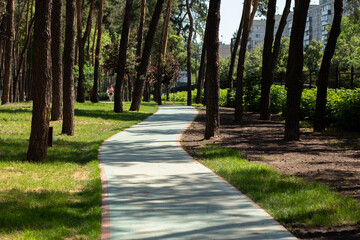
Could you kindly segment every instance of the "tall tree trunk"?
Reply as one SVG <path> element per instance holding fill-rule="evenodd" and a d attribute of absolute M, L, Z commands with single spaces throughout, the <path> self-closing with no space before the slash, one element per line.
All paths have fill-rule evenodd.
<path fill-rule="evenodd" d="M 201 102 L 202 91 L 204 83 L 206 64 L 206 53 L 207 55 L 206 48 L 206 44 L 207 34 L 206 32 L 207 26 L 205 30 L 203 45 L 202 48 L 202 53 L 200 63 L 199 73 L 198 77 L 197 88 L 196 104 L 200 104 Z"/>
<path fill-rule="evenodd" d="M 262 67 L 261 93 L 260 106 L 260 119 L 265 120 L 269 120 L 271 116 L 270 101 L 270 90 L 272 82 L 272 77 L 273 73 L 272 62 L 273 41 L 275 21 L 276 5 L 277 0 L 269 0 L 268 5 L 266 25 L 266 29 L 264 41 L 264 45 Z"/>
<path fill-rule="evenodd" d="M 25 90 L 26 84 L 25 86 L 26 80 L 26 75 L 27 55 L 27 51 L 25 51 L 24 55 L 25 57 L 23 65 L 23 69 L 22 84 L 20 96 L 20 101 L 24 102 L 25 100 Z M 29 38 L 29 33 L 28 29 L 30 12 L 30 0 L 28 0 L 27 3 L 27 9 L 25 27 L 25 38 L 24 43 L 28 42 Z"/>
<path fill-rule="evenodd" d="M 235 62 L 237 54 L 240 41 L 243 28 L 244 18 L 246 9 L 244 4 L 243 8 L 242 17 L 239 26 L 237 34 L 233 47 L 231 55 L 230 65 L 229 70 L 228 76 L 228 80 L 230 87 L 231 91 L 233 88 L 233 79 L 235 64 Z M 244 3 L 245 5 L 245 2 Z"/>
<path fill-rule="evenodd" d="M 92 48 L 92 59 L 91 63 L 93 67 L 95 64 L 95 46 L 97 33 L 98 25 L 98 17 L 96 23 L 96 25 L 95 26 L 93 39 Z"/>
<path fill-rule="evenodd" d="M 103 9 L 103 0 L 100 0 L 99 4 L 98 21 L 98 32 L 96 48 L 95 57 L 94 79 L 93 92 L 93 97 L 94 97 L 91 101 L 95 103 L 99 101 L 98 90 L 99 75 L 100 57 L 101 43 L 102 33 L 102 29 Z"/>
<path fill-rule="evenodd" d="M 279 26 L 277 31 L 274 46 L 272 42 L 274 25 L 275 20 L 276 0 L 270 0 L 268 9 L 267 24 L 270 20 L 269 26 L 270 27 L 266 26 L 266 31 L 264 47 L 262 76 L 261 87 L 260 112 L 260 119 L 265 120 L 270 120 L 271 116 L 270 94 L 271 86 L 273 82 L 273 78 L 274 70 L 280 49 L 281 39 L 287 21 L 287 17 L 290 11 L 291 0 L 287 0 Z M 271 40 L 269 35 L 271 34 Z"/>
<path fill-rule="evenodd" d="M 122 95 L 123 83 L 125 74 L 126 60 L 126 56 L 128 45 L 129 31 L 132 15 L 132 10 L 133 0 L 127 0 L 126 3 L 124 18 L 122 31 L 121 38 L 119 56 L 119 61 L 117 71 L 117 75 L 115 89 L 114 112 L 119 113 L 123 112 L 123 104 L 122 99 L 123 99 Z"/>
<path fill-rule="evenodd" d="M 50 93 L 51 71 L 51 16 L 52 0 L 37 0 L 36 3 L 35 22 L 34 33 L 34 74 L 33 72 L 34 80 L 34 85 L 37 85 L 34 89 L 34 97 L 31 130 L 30 141 L 27 156 L 27 160 L 33 162 L 37 162 L 46 160 L 48 141 L 48 137 L 50 113 Z"/>
<path fill-rule="evenodd" d="M 243 76 L 245 59 L 248 42 L 250 27 L 249 29 L 250 21 L 250 16 L 251 6 L 252 0 L 245 0 L 244 5 L 245 10 L 244 19 L 244 24 L 242 34 L 241 42 L 241 46 L 239 56 L 237 74 L 236 82 L 237 82 L 236 90 L 235 107 L 235 121 L 239 123 L 242 119 L 243 111 Z"/>
<path fill-rule="evenodd" d="M 76 8 L 76 0 L 66 0 L 66 22 L 65 37 L 64 52 L 63 59 L 64 57 L 63 78 L 63 118 L 62 133 L 72 136 L 74 135 L 74 100 L 75 96 L 74 89 L 74 73 L 75 53 L 76 23 L 76 16 L 75 12 Z"/>
<path fill-rule="evenodd" d="M 303 84 L 302 74 L 303 64 L 303 45 L 304 33 L 310 0 L 296 0 L 294 13 L 293 24 L 291 32 L 288 63 L 286 75 L 286 84 L 288 89 L 287 94 L 287 101 L 285 123 L 285 140 L 299 140 L 300 134 L 299 130 L 300 110 L 300 105 L 301 95 Z"/>
<path fill-rule="evenodd" d="M 83 38 L 83 45 L 85 49 L 86 40 L 88 42 L 87 47 L 87 56 L 89 64 L 91 64 L 90 55 L 90 37 L 92 26 L 92 21 L 94 9 L 95 4 L 95 0 L 91 0 L 90 6 L 89 13 L 87 21 L 87 23 L 85 31 Z"/>
<path fill-rule="evenodd" d="M 157 95 L 157 101 L 159 105 L 162 105 L 162 97 L 161 99 L 162 93 L 162 65 L 165 58 L 167 45 L 169 27 L 171 10 L 172 6 L 172 0 L 169 0 L 167 5 L 166 14 L 164 15 L 164 19 L 162 31 L 162 37 L 161 39 L 159 53 L 157 63 L 157 79 L 156 86 L 155 90 Z"/>
<path fill-rule="evenodd" d="M 278 28 L 276 35 L 274 44 L 273 49 L 273 51 L 272 56 L 273 54 L 272 68 L 275 69 L 276 63 L 276 61 L 278 57 L 281 45 L 281 41 L 284 29 L 285 29 L 287 22 L 287 18 L 290 12 L 291 2 L 291 0 L 286 0 L 286 3 L 283 12 Z"/>
<path fill-rule="evenodd" d="M 77 102 L 83 103 L 85 102 L 84 87 L 84 64 L 85 58 L 84 53 L 84 49 L 82 37 L 82 9 L 81 0 L 77 0 L 77 37 L 78 55 L 78 59 L 79 73 L 77 91 Z"/>
<path fill-rule="evenodd" d="M 137 38 L 137 48 L 136 55 L 140 58 L 142 55 L 142 47 L 143 33 L 145 21 L 146 5 L 146 0 L 141 0 L 140 11 L 141 12 L 140 19 L 140 23 Z"/>
<path fill-rule="evenodd" d="M 52 58 L 52 76 L 53 80 L 52 87 L 52 101 L 51 120 L 56 121 L 62 119 L 62 114 L 63 92 L 62 90 L 63 86 L 62 53 L 62 11 L 63 5 L 62 0 L 53 0 L 52 19 L 51 27 L 52 29 L 52 40 L 51 44 Z"/>
<path fill-rule="evenodd" d="M 326 109 L 327 93 L 328 78 L 329 74 L 331 61 L 334 54 L 338 37 L 341 32 L 341 24 L 343 9 L 343 0 L 335 0 L 334 5 L 335 13 L 330 34 L 325 50 L 320 69 L 317 93 L 316 108 L 314 126 L 314 131 L 321 132 L 326 127 L 324 122 Z"/>
<path fill-rule="evenodd" d="M 24 61 L 26 58 L 26 56 L 25 55 L 28 48 L 30 41 L 29 43 L 29 38 L 25 38 L 25 40 L 23 48 L 21 52 L 19 61 L 18 66 L 14 79 L 14 85 L 15 87 L 19 81 L 21 69 L 22 69 L 24 65 Z M 34 20 L 33 18 L 31 22 L 30 21 L 29 32 L 33 31 L 32 30 L 32 28 Z M 15 100 L 15 97 L 17 94 L 15 89 L 17 88 L 14 87 L 14 93 L 13 95 Z M 15 66 L 15 63 L 14 64 Z"/>
<path fill-rule="evenodd" d="M 207 118 L 205 133 L 205 139 L 210 139 L 211 137 L 215 137 L 219 136 L 220 132 L 220 121 L 219 100 L 220 92 L 219 57 L 219 34 L 220 12 L 220 8 L 221 0 L 210 0 L 209 10 L 206 27 L 207 25 L 207 45 L 206 49 L 212 50 L 207 52 L 207 68 L 206 76 L 208 85 L 208 89 L 206 111 L 206 120 Z"/>
<path fill-rule="evenodd" d="M 130 111 L 139 111 L 141 103 L 141 99 L 144 91 L 144 89 L 146 74 L 150 58 L 151 51 L 155 34 L 156 32 L 157 26 L 161 13 L 164 1 L 165 0 L 158 0 L 156 4 L 155 8 L 146 38 L 143 52 L 135 83 L 133 96 Z"/>
<path fill-rule="evenodd" d="M 79 76 L 78 80 L 77 97 L 77 101 L 82 103 L 85 102 L 85 94 L 84 83 L 85 79 L 84 75 L 85 55 L 85 45 L 86 41 L 90 34 L 92 22 L 92 17 L 94 6 L 95 1 L 93 0 L 91 1 L 87 23 L 84 35 L 82 35 L 82 24 L 83 18 L 84 0 L 81 6 L 80 4 L 80 0 L 78 0 L 77 3 L 77 8 L 78 35 L 78 39 L 77 43 L 78 47 L 78 56 Z"/>
<path fill-rule="evenodd" d="M 15 1 L 13 0 L 8 0 L 6 11 L 7 16 L 6 19 L 6 30 L 5 51 L 5 63 L 4 65 L 5 69 L 3 83 L 3 91 L 1 101 L 2 101 L 2 105 L 6 104 L 9 102 L 10 92 L 10 88 L 12 77 L 11 71 L 12 67 L 12 53 L 14 37 L 14 19 Z"/>
<path fill-rule="evenodd" d="M 193 29 L 193 19 L 190 7 L 189 0 L 186 0 L 186 4 L 187 14 L 188 15 L 190 24 L 189 28 L 189 32 L 187 44 L 187 79 L 187 105 L 190 106 L 192 105 L 192 89 L 191 85 L 192 81 L 191 76 L 192 78 L 191 69 L 191 48 Z"/>

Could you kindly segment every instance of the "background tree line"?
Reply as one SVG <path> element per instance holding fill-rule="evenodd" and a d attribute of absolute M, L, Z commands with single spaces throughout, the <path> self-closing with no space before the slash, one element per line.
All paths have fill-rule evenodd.
<path fill-rule="evenodd" d="M 8 0 L 2 14 L 0 27 L 2 37 L 0 45 L 1 61 L 1 73 L 3 85 L 2 105 L 12 101 L 33 100 L 33 116 L 28 157 L 28 161 L 37 161 L 46 159 L 49 120 L 63 120 L 62 134 L 74 135 L 74 101 L 84 102 L 87 87 L 93 103 L 99 102 L 99 88 L 102 75 L 114 76 L 109 83 L 115 85 L 115 98 L 114 111 L 119 113 L 123 112 L 122 101 L 131 100 L 130 111 L 138 111 L 142 100 L 150 101 L 149 94 L 154 86 L 154 99 L 161 105 L 162 85 L 167 86 L 178 78 L 180 69 L 187 69 L 188 79 L 188 105 L 191 105 L 191 86 L 194 66 L 194 48 L 197 54 L 201 51 L 200 66 L 197 78 L 198 94 L 204 89 L 204 103 L 207 109 L 206 139 L 219 136 L 219 93 L 220 89 L 219 42 L 220 1 L 192 0 L 66 0 L 34 0 L 22 1 Z M 236 40 L 228 70 L 229 94 L 235 91 L 235 121 L 241 122 L 244 110 L 244 101 L 245 73 L 258 70 L 248 64 L 262 59 L 261 99 L 260 107 L 261 119 L 270 119 L 270 88 L 273 82 L 274 72 L 286 67 L 285 81 L 287 90 L 285 140 L 298 140 L 301 92 L 303 87 L 303 66 L 312 63 L 304 61 L 303 41 L 305 24 L 310 1 L 295 0 L 294 16 L 291 37 L 286 51 L 286 39 L 281 39 L 292 0 L 287 0 L 277 33 L 274 28 L 276 0 L 245 0 Z M 335 52 L 340 31 L 343 8 L 343 0 L 335 0 L 335 15 L 322 59 L 318 60 L 320 54 L 314 54 L 317 46 L 310 46 L 307 50 L 315 62 L 320 61 L 315 129 L 320 132 L 324 127 L 324 113 L 330 65 Z M 262 51 L 262 58 L 247 54 L 249 35 L 256 12 L 264 13 L 267 19 L 264 46 Z M 352 21 L 356 21 L 357 11 L 352 11 Z M 357 1 L 349 1 L 356 7 Z M 195 43 L 199 39 L 204 39 L 199 43 Z"/>

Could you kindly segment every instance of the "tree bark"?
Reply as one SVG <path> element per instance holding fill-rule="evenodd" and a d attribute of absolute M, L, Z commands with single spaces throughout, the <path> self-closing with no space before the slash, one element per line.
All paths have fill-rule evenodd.
<path fill-rule="evenodd" d="M 229 70 L 228 76 L 228 80 L 230 87 L 230 89 L 233 89 L 233 77 L 235 65 L 235 62 L 237 54 L 240 41 L 243 28 L 244 18 L 246 9 L 244 4 L 243 8 L 242 17 L 240 22 L 239 27 L 236 38 L 231 55 L 230 65 Z M 245 5 L 245 2 L 244 3 Z"/>
<path fill-rule="evenodd" d="M 287 23 L 287 18 L 290 12 L 291 2 L 291 0 L 286 0 L 286 4 L 284 8 L 283 12 L 278 28 L 275 39 L 273 50 L 273 59 L 276 59 L 272 62 L 273 64 L 273 69 L 274 69 L 276 64 L 276 60 L 278 57 L 280 49 L 282 36 Z"/>
<path fill-rule="evenodd" d="M 165 0 L 158 0 L 156 4 L 154 13 L 153 14 L 148 33 L 146 38 L 143 52 L 135 83 L 133 96 L 130 111 L 139 111 L 141 103 L 141 99 L 144 91 L 144 89 L 146 74 L 150 58 L 151 50 L 157 26 L 161 13 L 164 1 Z"/>
<path fill-rule="evenodd" d="M 237 74 L 236 82 L 237 82 L 236 90 L 235 107 L 235 121 L 239 123 L 242 119 L 243 111 L 243 77 L 245 58 L 249 35 L 250 27 L 249 29 L 250 23 L 250 16 L 251 6 L 252 0 L 245 0 L 244 5 L 245 10 L 244 19 L 244 23 L 241 41 L 241 46 L 239 56 Z"/>
<path fill-rule="evenodd" d="M 136 55 L 140 58 L 142 55 L 142 47 L 143 33 L 145 22 L 146 4 L 146 0 L 141 0 L 140 11 L 140 23 L 137 38 L 137 48 Z"/>
<path fill-rule="evenodd" d="M 27 51 L 25 51 L 24 55 L 25 57 L 23 65 L 23 71 L 21 88 L 20 95 L 20 101 L 24 102 L 25 100 L 25 90 L 26 84 L 25 86 L 26 80 L 26 71 L 27 59 L 26 54 L 27 56 Z M 30 7 L 30 0 L 28 0 L 27 3 L 27 9 L 25 27 L 25 36 L 24 43 L 28 42 L 29 38 L 29 34 L 28 27 L 29 23 Z"/>
<path fill-rule="evenodd" d="M 26 58 L 25 54 L 29 46 L 29 38 L 25 38 L 24 40 L 25 40 L 23 48 L 21 52 L 19 61 L 17 71 L 16 69 L 16 74 L 14 78 L 14 84 L 12 85 L 16 86 L 19 81 L 21 70 L 22 69 L 24 65 L 24 61 Z M 33 25 L 34 19 L 32 19 L 32 21 L 30 23 L 29 29 L 31 32 Z M 16 90 L 15 86 L 14 89 L 13 93 L 14 99 L 17 94 L 15 88 Z M 14 64 L 15 66 L 15 63 Z M 24 72 L 23 73 L 24 75 Z M 22 93 L 22 90 L 21 91 Z"/>
<path fill-rule="evenodd" d="M 119 59 L 115 89 L 114 110 L 114 112 L 119 113 L 123 112 L 123 104 L 122 100 L 123 100 L 122 94 L 123 84 L 125 74 L 126 58 L 126 54 L 128 46 L 128 41 L 129 31 L 132 13 L 132 10 L 133 0 L 127 0 L 126 3 L 124 18 L 120 44 Z"/>
<path fill-rule="evenodd" d="M 93 94 L 93 98 L 91 101 L 95 103 L 96 103 L 99 101 L 98 90 L 99 74 L 100 58 L 101 42 L 102 34 L 102 29 L 103 9 L 103 0 L 100 0 L 99 3 L 98 22 L 98 34 L 96 47 L 95 58 L 94 77 Z"/>
<path fill-rule="evenodd" d="M 93 41 L 92 48 L 92 59 L 91 63 L 93 67 L 95 64 L 95 46 L 97 33 L 98 25 L 98 19 L 97 19 L 94 31 Z"/>
<path fill-rule="evenodd" d="M 208 89 L 206 111 L 206 120 L 207 118 L 205 133 L 205 139 L 210 139 L 210 138 L 219 136 L 220 132 L 220 123 L 219 100 L 220 92 L 219 57 L 219 34 L 220 12 L 220 8 L 221 0 L 210 0 L 209 10 L 206 27 L 207 25 L 207 45 L 206 49 L 211 49 L 211 51 L 207 51 L 207 69 L 206 76 L 208 85 Z"/>
<path fill-rule="evenodd" d="M 288 89 L 287 94 L 287 101 L 285 121 L 285 140 L 299 140 L 300 136 L 299 128 L 300 112 L 300 105 L 301 95 L 303 84 L 302 74 L 303 64 L 303 45 L 304 33 L 310 0 L 295 0 L 295 6 L 294 15 L 290 41 L 288 64 L 287 68 L 286 77 L 286 85 Z"/>
<path fill-rule="evenodd" d="M 324 130 L 325 126 L 324 120 L 326 111 L 327 91 L 328 79 L 330 68 L 331 61 L 334 54 L 338 37 L 341 32 L 341 24 L 343 9 L 343 0 L 335 0 L 334 5 L 335 13 L 328 41 L 325 50 L 320 69 L 318 84 L 317 93 L 316 108 L 314 126 L 314 132 L 320 132 Z"/>
<path fill-rule="evenodd" d="M 273 59 L 272 60 L 273 42 L 274 30 L 275 22 L 276 4 L 277 0 L 269 0 L 268 5 L 266 26 L 266 30 L 265 34 L 263 55 L 262 68 L 261 94 L 260 105 L 260 119 L 265 120 L 269 120 L 271 116 L 270 101 L 270 92 L 272 81 L 273 70 L 272 65 L 272 61 L 277 61 Z"/>
<path fill-rule="evenodd" d="M 62 0 L 53 0 L 52 17 L 51 27 L 52 35 L 51 49 L 52 61 L 52 76 L 53 80 L 52 87 L 52 101 L 51 120 L 56 121 L 62 119 L 62 112 L 63 96 L 62 98 L 63 90 L 62 92 L 63 85 L 62 54 L 62 13 L 63 5 Z"/>
<path fill-rule="evenodd" d="M 79 73 L 77 91 L 77 102 L 83 103 L 85 102 L 84 87 L 84 62 L 85 58 L 84 53 L 84 49 L 82 37 L 82 9 L 81 0 L 77 0 L 77 36 L 78 56 L 78 61 Z"/>
<path fill-rule="evenodd" d="M 162 105 L 162 97 L 161 99 L 162 93 L 162 64 L 165 58 L 166 50 L 167 48 L 168 34 L 170 19 L 171 10 L 172 6 L 172 0 L 169 0 L 167 6 L 166 10 L 166 14 L 164 16 L 164 21 L 162 31 L 162 35 L 160 45 L 159 53 L 157 63 L 157 79 L 155 91 L 156 96 L 157 94 L 156 100 L 157 98 L 158 105 Z"/>
<path fill-rule="evenodd" d="M 63 80 L 63 118 L 62 133 L 72 136 L 74 135 L 74 79 L 75 48 L 76 26 L 76 16 L 75 12 L 76 6 L 76 0 L 66 0 L 66 24 L 65 37 L 64 52 L 63 59 L 64 57 Z"/>
<path fill-rule="evenodd" d="M 78 58 L 79 74 L 77 92 L 77 102 L 84 103 L 85 101 L 85 94 L 84 83 L 85 79 L 84 76 L 85 54 L 85 47 L 86 39 L 89 37 L 92 23 L 92 17 L 94 6 L 95 1 L 93 0 L 91 1 L 87 23 L 84 35 L 82 35 L 82 25 L 83 17 L 84 1 L 81 6 L 81 0 L 77 0 L 77 17 L 78 37 L 77 41 L 78 47 Z"/>
<path fill-rule="evenodd" d="M 14 37 L 14 19 L 15 1 L 13 0 L 8 0 L 6 11 L 7 16 L 6 19 L 6 30 L 5 51 L 5 62 L 4 67 L 5 67 L 3 83 L 3 91 L 1 100 L 1 104 L 3 105 L 8 103 L 9 102 L 10 94 L 10 87 L 12 79 L 11 73 L 12 65 L 12 53 Z"/>
<path fill-rule="evenodd" d="M 191 48 L 193 29 L 193 19 L 190 7 L 189 0 L 186 0 L 187 16 L 188 14 L 190 24 L 189 28 L 189 32 L 187 46 L 187 105 L 190 106 L 192 105 L 192 98 L 191 77 L 192 77 L 191 70 Z"/>
<path fill-rule="evenodd" d="M 27 161 L 36 162 L 45 161 L 46 159 L 48 143 L 48 138 L 50 111 L 50 94 L 51 72 L 51 16 L 52 0 L 37 0 L 36 3 L 35 22 L 34 31 L 34 74 L 33 72 L 34 80 L 34 85 L 37 85 L 34 89 L 34 97 L 30 141 L 27 156 Z"/>
<path fill-rule="evenodd" d="M 267 24 L 270 20 L 269 26 L 266 26 L 266 32 L 264 44 L 263 61 L 261 88 L 260 111 L 260 119 L 265 120 L 270 120 L 271 116 L 270 94 L 271 86 L 273 82 L 273 78 L 274 70 L 280 49 L 281 39 L 284 29 L 286 25 L 288 15 L 290 10 L 291 0 L 287 0 L 286 3 L 276 36 L 274 44 L 273 43 L 273 35 L 275 16 L 276 4 L 276 0 L 270 0 L 268 9 Z M 269 35 L 271 34 L 271 40 Z"/>
<path fill-rule="evenodd" d="M 202 53 L 200 63 L 199 73 L 198 77 L 197 88 L 196 104 L 200 104 L 201 102 L 202 91 L 204 83 L 206 64 L 206 43 L 207 35 L 206 31 L 207 27 L 206 27 L 204 36 L 204 40 L 202 48 Z"/>

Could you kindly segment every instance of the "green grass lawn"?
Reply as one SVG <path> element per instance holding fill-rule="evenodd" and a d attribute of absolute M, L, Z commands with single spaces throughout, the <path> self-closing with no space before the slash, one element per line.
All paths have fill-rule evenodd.
<path fill-rule="evenodd" d="M 359 223 L 360 221 L 360 206 L 357 201 L 351 198 L 342 196 L 323 185 L 316 183 L 306 181 L 298 177 L 284 175 L 269 167 L 263 164 L 249 162 L 237 151 L 229 149 L 212 146 L 205 146 L 202 150 L 197 160 L 204 164 L 225 179 L 231 184 L 256 202 L 277 220 L 291 228 L 292 224 L 303 224 L 313 226 L 333 226 L 337 225 Z"/>
<path fill-rule="evenodd" d="M 30 163 L 26 162 L 26 156 L 30 131 L 32 103 L 12 104 L 0 107 L 0 239 L 98 239 L 100 234 L 101 204 L 101 185 L 98 164 L 98 149 L 102 142 L 114 134 L 139 122 L 149 116 L 157 110 L 157 106 L 153 103 L 143 103 L 140 112 L 125 112 L 119 115 L 113 112 L 113 104 L 104 103 L 94 104 L 88 102 L 84 104 L 75 104 L 75 136 L 71 137 L 60 134 L 62 122 L 51 122 L 50 125 L 54 127 L 54 136 L 56 140 L 53 148 L 49 148 L 47 161 L 39 164 Z M 124 109 L 128 109 L 129 105 L 125 104 Z"/>

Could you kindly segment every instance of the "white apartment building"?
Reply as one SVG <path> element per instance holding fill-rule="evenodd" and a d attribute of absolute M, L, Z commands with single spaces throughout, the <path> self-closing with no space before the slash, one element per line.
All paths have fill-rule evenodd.
<path fill-rule="evenodd" d="M 255 19 L 253 22 L 252 28 L 249 36 L 248 51 L 252 51 L 252 49 L 256 48 L 264 44 L 264 40 L 266 27 L 266 19 L 258 19 L 260 20 Z M 276 15 L 275 18 L 275 25 L 274 36 L 275 36 L 281 19 L 282 15 Z"/>
<path fill-rule="evenodd" d="M 333 20 L 334 14 L 334 0 L 320 0 L 318 4 L 310 5 L 305 29 L 304 42 L 304 46 L 309 45 L 313 39 L 326 43 L 328 36 L 327 26 L 331 25 Z M 283 35 L 290 38 L 292 25 L 293 21 L 293 12 L 291 12 L 288 17 L 286 26 Z M 344 1 L 344 5 L 346 5 L 346 1 Z"/>

